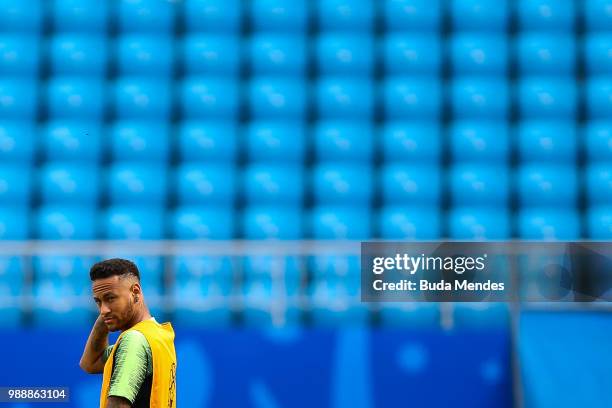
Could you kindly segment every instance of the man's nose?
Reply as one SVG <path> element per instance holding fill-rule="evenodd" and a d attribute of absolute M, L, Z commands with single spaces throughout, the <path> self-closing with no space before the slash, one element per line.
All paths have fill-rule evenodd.
<path fill-rule="evenodd" d="M 105 315 L 109 313 L 110 312 L 110 308 L 106 305 L 103 302 L 100 307 L 100 314 Z"/>

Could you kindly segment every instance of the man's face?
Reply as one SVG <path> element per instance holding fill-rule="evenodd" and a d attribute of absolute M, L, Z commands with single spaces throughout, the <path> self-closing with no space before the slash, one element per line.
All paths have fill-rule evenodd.
<path fill-rule="evenodd" d="M 92 284 L 93 297 L 98 307 L 100 314 L 103 318 L 106 325 L 111 332 L 123 329 L 132 320 L 135 313 L 134 300 L 135 290 L 134 285 L 139 285 L 136 281 L 128 277 L 112 276 L 111 277 L 95 280 Z"/>

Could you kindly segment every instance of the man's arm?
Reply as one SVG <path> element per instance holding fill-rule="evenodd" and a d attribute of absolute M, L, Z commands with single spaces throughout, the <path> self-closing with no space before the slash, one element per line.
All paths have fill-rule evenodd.
<path fill-rule="evenodd" d="M 104 351 L 108 345 L 108 329 L 101 315 L 99 315 L 93 327 L 88 339 L 82 356 L 79 365 L 86 373 L 103 373 L 104 365 L 103 357 Z"/>
<path fill-rule="evenodd" d="M 112 396 L 111 396 L 107 398 L 106 408 L 130 408 L 132 405 L 128 400 L 122 397 Z"/>

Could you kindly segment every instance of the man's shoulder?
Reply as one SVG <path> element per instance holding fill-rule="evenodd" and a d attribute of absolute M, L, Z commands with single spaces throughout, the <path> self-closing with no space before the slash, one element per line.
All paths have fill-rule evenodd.
<path fill-rule="evenodd" d="M 119 342 L 119 348 L 126 347 L 138 347 L 143 346 L 147 348 L 149 347 L 148 342 L 144 334 L 137 330 L 128 330 L 122 334 L 121 339 Z"/>

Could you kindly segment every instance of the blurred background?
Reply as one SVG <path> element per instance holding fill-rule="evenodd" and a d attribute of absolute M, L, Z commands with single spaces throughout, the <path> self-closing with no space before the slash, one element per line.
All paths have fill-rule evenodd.
<path fill-rule="evenodd" d="M 406 303 L 369 304 L 360 302 L 359 242 L 365 240 L 608 240 L 612 235 L 612 0 L 0 0 L 0 343 L 5 351 L 0 386 L 70 386 L 72 407 L 96 407 L 102 378 L 82 373 L 77 364 L 97 312 L 90 293 L 89 266 L 109 256 L 133 259 L 140 268 L 146 300 L 159 321 L 170 320 L 175 327 L 178 358 L 178 400 L 181 407 L 393 407 L 397 406 L 534 407 L 611 406 L 612 322 L 607 306 L 564 304 Z"/>

